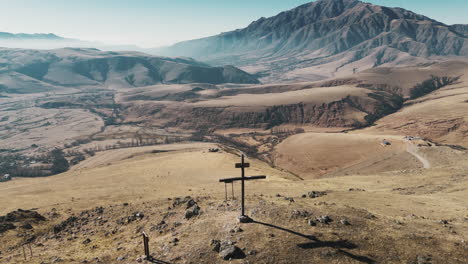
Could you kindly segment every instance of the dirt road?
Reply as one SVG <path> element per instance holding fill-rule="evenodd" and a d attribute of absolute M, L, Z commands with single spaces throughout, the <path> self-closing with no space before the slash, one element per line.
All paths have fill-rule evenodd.
<path fill-rule="evenodd" d="M 418 153 L 417 150 L 417 146 L 411 143 L 412 142 L 407 142 L 407 147 L 406 151 L 417 158 L 423 165 L 424 168 L 426 169 L 431 168 L 431 165 L 429 161 Z"/>

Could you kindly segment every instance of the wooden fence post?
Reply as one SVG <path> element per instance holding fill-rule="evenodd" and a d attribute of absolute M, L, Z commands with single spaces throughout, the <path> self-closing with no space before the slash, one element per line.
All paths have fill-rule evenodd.
<path fill-rule="evenodd" d="M 144 249 L 145 255 L 147 259 L 150 259 L 149 244 L 149 238 L 145 232 L 143 232 L 142 235 L 143 235 Z"/>

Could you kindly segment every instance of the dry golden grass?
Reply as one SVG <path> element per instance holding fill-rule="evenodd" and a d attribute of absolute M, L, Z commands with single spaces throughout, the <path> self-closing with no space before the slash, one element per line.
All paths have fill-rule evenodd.
<path fill-rule="evenodd" d="M 403 141 L 402 137 L 394 136 L 378 136 L 366 134 L 336 133 L 303 133 L 288 138 L 277 146 L 274 151 L 275 165 L 294 173 L 306 179 L 317 178 L 360 163 L 374 159 L 381 161 L 390 156 L 396 156 L 405 153 L 406 145 Z M 389 170 L 396 170 L 402 168 L 402 163 L 397 160 Z M 384 147 L 381 143 L 385 138 L 393 144 Z"/>
<path fill-rule="evenodd" d="M 335 87 L 330 87 L 306 89 L 302 90 L 277 93 L 249 94 L 241 94 L 233 96 L 227 96 L 215 99 L 194 103 L 193 105 L 198 107 L 202 106 L 207 107 L 242 107 L 247 108 L 264 107 L 278 105 L 284 105 L 302 103 L 313 103 L 318 104 L 327 103 L 340 100 L 348 95 L 353 96 L 364 96 L 368 91 L 367 89 L 350 86 L 337 86 Z"/>
<path fill-rule="evenodd" d="M 15 236 L 21 229 L 10 231 L 0 236 L 0 263 L 50 263 L 57 255 L 67 263 L 79 263 L 84 260 L 94 263 L 96 258 L 105 263 L 120 263 L 116 257 L 125 256 L 125 263 L 134 263 L 136 258 L 143 254 L 140 231 L 149 232 L 151 249 L 155 257 L 171 263 L 223 263 L 210 246 L 211 239 L 230 240 L 247 252 L 256 249 L 257 254 L 247 256 L 245 260 L 235 260 L 230 263 L 311 263 L 411 263 L 422 257 L 430 256 L 433 263 L 466 263 L 466 237 L 468 233 L 466 200 L 468 196 L 468 162 L 461 159 L 451 166 L 362 175 L 306 180 L 288 180 L 288 175 L 256 160 L 248 160 L 253 166 L 247 170 L 248 175 L 267 174 L 268 180 L 247 183 L 247 213 L 260 223 L 241 225 L 244 232 L 232 234 L 230 230 L 237 227 L 238 201 L 224 202 L 224 188 L 217 180 L 224 177 L 235 176 L 240 173 L 233 165 L 239 158 L 229 153 L 209 153 L 205 150 L 214 145 L 197 143 L 162 147 L 174 151 L 155 154 L 148 153 L 152 148 L 138 148 L 104 152 L 89 160 L 87 165 L 61 175 L 40 179 L 20 179 L 0 184 L 0 214 L 19 208 L 37 207 L 40 213 L 46 215 L 55 207 L 60 216 L 42 224 L 33 224 L 37 238 L 33 246 L 35 257 L 32 261 L 23 261 L 21 249 L 18 245 L 22 239 Z M 382 152 L 370 143 L 378 143 L 380 138 L 376 136 L 345 135 L 341 142 L 346 148 L 339 150 L 346 158 L 356 140 L 375 156 Z M 187 195 L 197 198 L 202 211 L 201 215 L 189 220 L 184 219 L 185 204 L 169 209 L 173 203 L 166 198 Z M 52 226 L 71 216 L 86 217 L 87 223 L 73 234 L 61 233 L 53 238 Z M 142 220 L 123 225 L 117 223 L 118 219 L 131 215 L 138 210 L 146 215 Z M 334 221 L 328 225 L 321 224 L 311 228 L 306 221 L 321 215 L 329 215 Z M 300 197 L 311 190 L 327 191 L 327 195 L 314 199 Z M 104 206 L 104 214 L 80 213 L 97 206 Z M 305 210 L 312 214 L 307 217 L 293 217 L 293 210 Z M 160 232 L 154 228 L 163 218 L 168 226 Z M 347 219 L 352 225 L 346 226 L 341 224 L 340 219 Z M 310 136 L 324 140 L 328 136 L 319 134 Z M 438 222 L 442 219 L 450 221 L 446 227 Z M 404 143 L 396 143 L 395 148 L 404 149 Z M 286 201 L 282 196 L 293 197 L 295 202 Z M 88 244 L 81 243 L 88 238 L 92 241 Z M 124 152 L 122 156 L 114 154 L 119 151 Z M 238 197 L 239 189 L 236 184 L 235 190 Z M 170 242 L 178 237 L 179 243 Z M 306 133 L 299 138 L 308 138 Z M 125 155 L 135 156 L 125 159 Z M 125 201 L 130 206 L 122 206 Z"/>
<path fill-rule="evenodd" d="M 239 160 L 236 155 L 221 153 L 209 153 L 208 149 L 217 146 L 212 144 L 195 143 L 178 145 L 121 149 L 101 152 L 66 173 L 51 177 L 30 179 L 24 178 L 0 184 L 0 214 L 4 214 L 17 208 L 51 208 L 67 203 L 75 209 L 88 208 L 90 204 L 99 204 L 108 201 L 118 202 L 186 195 L 197 192 L 208 193 L 224 191 L 216 180 L 225 177 L 239 176 L 239 171 L 232 165 Z M 288 177 L 289 175 L 268 167 L 266 164 L 260 163 L 250 169 L 251 173 L 268 173 L 270 179 L 276 179 L 282 182 L 281 177 Z M 170 151 L 165 153 L 150 153 L 154 149 Z"/>

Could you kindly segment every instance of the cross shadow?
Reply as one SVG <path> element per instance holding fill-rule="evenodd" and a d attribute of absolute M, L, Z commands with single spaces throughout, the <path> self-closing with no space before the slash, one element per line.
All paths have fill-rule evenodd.
<path fill-rule="evenodd" d="M 306 235 L 293 230 L 271 224 L 258 221 L 254 221 L 252 223 L 266 226 L 280 230 L 311 240 L 313 242 L 301 243 L 296 245 L 303 249 L 310 249 L 328 247 L 334 248 L 338 250 L 338 252 L 348 257 L 360 262 L 371 264 L 376 263 L 375 261 L 365 256 L 355 255 L 342 249 L 354 249 L 358 247 L 357 245 L 353 243 L 346 240 L 330 241 L 321 241 L 316 237 L 312 235 Z"/>
<path fill-rule="evenodd" d="M 156 259 L 152 257 L 148 258 L 146 261 L 151 263 L 158 264 L 171 264 L 171 263 Z"/>
<path fill-rule="evenodd" d="M 255 220 L 251 223 L 254 223 L 270 227 L 277 229 L 293 234 L 310 240 L 314 240 L 317 241 L 317 239 L 315 236 L 311 235 L 306 235 L 292 230 L 281 227 L 271 224 L 258 221 Z"/>

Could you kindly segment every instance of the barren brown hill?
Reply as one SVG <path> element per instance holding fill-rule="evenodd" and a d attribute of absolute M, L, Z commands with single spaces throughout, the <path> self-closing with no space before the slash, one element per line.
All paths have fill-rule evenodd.
<path fill-rule="evenodd" d="M 406 101 L 403 108 L 399 111 L 391 115 L 387 116 L 376 122 L 376 125 L 367 129 L 368 132 L 382 134 L 388 134 L 413 135 L 425 138 L 441 143 L 457 145 L 468 146 L 468 71 L 466 67 L 466 63 L 448 63 L 443 65 L 443 71 L 460 77 L 457 81 L 453 83 L 426 95 L 412 100 Z M 415 71 L 412 79 L 409 78 L 412 82 L 416 76 L 427 75 L 433 70 L 441 67 L 437 65 L 430 66 L 421 68 Z M 401 71 L 398 75 L 397 71 L 394 76 L 393 80 L 406 80 L 401 77 L 409 73 Z"/>
<path fill-rule="evenodd" d="M 122 112 L 125 122 L 148 122 L 162 126 L 173 126 L 200 129 L 209 128 L 214 129 L 237 128 L 270 128 L 280 125 L 290 124 L 301 126 L 356 128 L 371 125 L 377 120 L 412 104 L 411 98 L 419 98 L 439 89 L 449 89 L 455 85 L 461 86 L 459 92 L 464 93 L 465 74 L 468 68 L 466 61 L 462 60 L 399 68 L 386 68 L 382 67 L 343 77 L 324 81 L 289 84 L 279 84 L 248 86 L 218 86 L 198 84 L 179 86 L 157 86 L 145 87 L 135 90 L 124 90 L 116 99 L 126 109 Z M 448 115 L 453 114 L 459 116 L 464 110 L 463 105 L 444 112 Z"/>
<path fill-rule="evenodd" d="M 69 48 L 52 50 L 39 50 L 11 49 L 1 48 L 0 53 L 0 92 L 21 94 L 30 93 L 50 92 L 72 88 L 92 88 L 97 89 L 108 88 L 112 89 L 153 85 L 161 83 L 187 83 L 198 82 L 218 84 L 223 83 L 258 83 L 257 79 L 246 73 L 232 66 L 215 67 L 187 58 L 175 58 L 159 57 L 137 52 L 109 52 L 92 49 Z"/>

